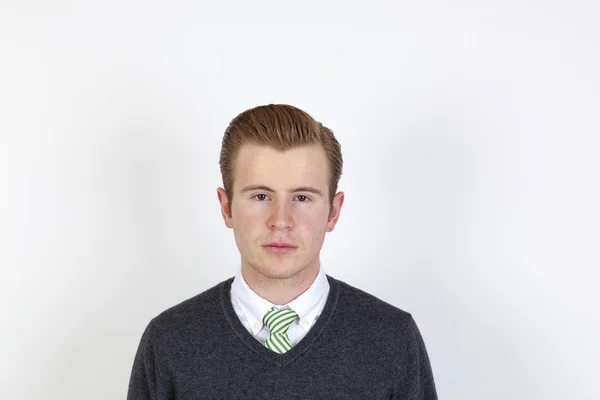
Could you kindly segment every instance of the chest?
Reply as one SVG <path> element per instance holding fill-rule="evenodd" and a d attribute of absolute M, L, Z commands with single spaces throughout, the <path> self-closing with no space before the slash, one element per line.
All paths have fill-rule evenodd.
<path fill-rule="evenodd" d="M 228 399 L 392 399 L 399 386 L 398 366 L 392 360 L 370 354 L 368 348 L 355 349 L 348 354 L 337 354 L 327 351 L 319 353 L 307 352 L 291 363 L 281 366 L 259 360 L 244 353 L 236 354 L 226 360 L 217 358 L 208 363 L 191 365 L 172 376 L 172 397 L 166 397 L 170 400 Z"/>

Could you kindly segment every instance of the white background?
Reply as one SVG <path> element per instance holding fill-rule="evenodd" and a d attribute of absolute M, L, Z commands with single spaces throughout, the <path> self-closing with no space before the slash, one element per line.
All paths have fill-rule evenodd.
<path fill-rule="evenodd" d="M 598 285 L 600 276 L 600 121 L 600 4 L 596 1 L 313 2 L 239 1 L 208 5 L 201 2 L 5 1 L 0 2 L 0 391 L 2 399 L 125 399 L 132 362 L 143 329 L 153 316 L 233 275 L 240 263 L 232 232 L 222 223 L 215 189 L 221 185 L 217 159 L 223 132 L 231 118 L 249 107 L 269 103 L 296 104 L 333 129 L 342 144 L 346 164 L 340 186 L 347 197 L 337 229 L 327 236 L 321 257 L 326 272 L 412 313 L 426 341 L 441 400 L 600 399 L 600 322 Z"/>

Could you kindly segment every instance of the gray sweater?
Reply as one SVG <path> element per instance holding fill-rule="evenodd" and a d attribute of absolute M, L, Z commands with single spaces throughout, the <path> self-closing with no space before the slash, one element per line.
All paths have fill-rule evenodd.
<path fill-rule="evenodd" d="M 264 346 L 242 325 L 231 304 L 230 289 L 233 278 L 222 282 L 212 288 L 165 311 L 151 320 L 142 336 L 132 369 L 127 400 L 257 399 L 377 399 L 437 400 L 435 385 L 425 345 L 416 324 L 411 315 L 367 293 L 327 275 L 331 288 L 322 313 L 305 337 L 287 353 L 277 354 Z"/>

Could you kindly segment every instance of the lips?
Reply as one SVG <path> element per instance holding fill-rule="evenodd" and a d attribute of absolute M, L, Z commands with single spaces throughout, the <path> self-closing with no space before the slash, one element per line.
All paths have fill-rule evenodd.
<path fill-rule="evenodd" d="M 272 242 L 274 243 L 269 243 L 263 246 L 276 247 L 284 247 L 291 248 L 295 248 L 297 247 L 289 243 L 283 242 Z"/>
<path fill-rule="evenodd" d="M 263 244 L 263 248 L 266 252 L 280 254 L 285 253 L 292 253 L 296 251 L 297 247 L 289 243 L 283 242 L 275 242 L 264 245 Z"/>

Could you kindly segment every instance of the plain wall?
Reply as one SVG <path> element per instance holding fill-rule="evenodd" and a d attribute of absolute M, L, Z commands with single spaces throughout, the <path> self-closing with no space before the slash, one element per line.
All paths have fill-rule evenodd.
<path fill-rule="evenodd" d="M 0 2 L 0 392 L 5 399 L 92 400 L 125 398 L 133 359 L 142 331 L 153 316 L 233 275 L 240 264 L 233 236 L 221 219 L 215 189 L 221 185 L 218 163 L 221 137 L 230 119 L 247 108 L 266 103 L 287 103 L 299 106 L 334 130 L 342 145 L 346 168 L 339 187 L 347 194 L 338 227 L 326 237 L 321 259 L 326 272 L 412 313 L 425 339 L 441 400 L 600 399 L 600 322 L 598 284 L 600 276 L 600 120 L 600 7 L 598 1 L 312 2 L 209 2 L 4 1 Z"/>

